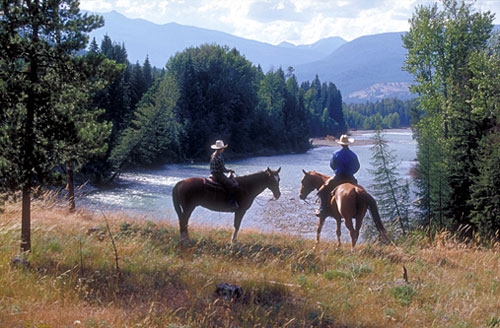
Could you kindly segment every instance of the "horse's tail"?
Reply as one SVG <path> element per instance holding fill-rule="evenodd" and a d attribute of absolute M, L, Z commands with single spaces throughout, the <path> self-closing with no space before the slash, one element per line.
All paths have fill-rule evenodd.
<path fill-rule="evenodd" d="M 178 188 L 182 181 L 180 181 L 176 183 L 172 191 L 172 199 L 175 210 L 180 219 L 183 213 L 183 210 L 179 202 Z"/>
<path fill-rule="evenodd" d="M 391 240 L 390 239 L 386 230 L 383 224 L 379 213 L 378 206 L 375 199 L 367 192 L 363 193 L 364 197 L 363 197 L 367 203 L 372 217 L 376 227 L 380 235 L 382 242 L 387 243 Z"/>

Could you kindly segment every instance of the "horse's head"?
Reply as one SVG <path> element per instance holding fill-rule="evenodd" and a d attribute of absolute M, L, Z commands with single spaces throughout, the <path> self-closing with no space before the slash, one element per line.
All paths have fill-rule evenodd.
<path fill-rule="evenodd" d="M 279 186 L 280 179 L 279 174 L 281 167 L 276 170 L 272 170 L 268 167 L 265 171 L 269 178 L 268 180 L 269 182 L 267 186 L 272 192 L 274 197 L 277 199 L 281 196 L 281 194 Z"/>
<path fill-rule="evenodd" d="M 305 200 L 310 193 L 315 189 L 319 189 L 324 182 L 328 177 L 314 171 L 310 171 L 308 172 L 303 169 L 304 176 L 303 177 L 301 181 L 301 187 L 299 193 L 299 198 L 303 200 Z"/>

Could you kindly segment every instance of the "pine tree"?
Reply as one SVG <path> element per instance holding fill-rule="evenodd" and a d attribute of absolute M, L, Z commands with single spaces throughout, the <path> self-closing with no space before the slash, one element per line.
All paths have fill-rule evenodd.
<path fill-rule="evenodd" d="M 73 88 L 82 75 L 73 69 L 79 62 L 78 52 L 85 49 L 88 39 L 87 33 L 103 25 L 103 17 L 79 13 L 78 1 L 69 0 L 56 2 L 40 0 L 2 1 L 0 9 L 2 16 L 0 20 L 0 61 L 2 68 L 0 75 L 2 94 L 0 101 L 0 147 L 5 155 L 0 160 L 0 177 L 2 191 L 13 192 L 22 189 L 21 251 L 25 252 L 31 250 L 31 196 L 36 183 L 47 181 L 53 177 L 53 169 L 65 160 L 61 145 L 72 144 L 64 130 L 77 124 L 73 117 L 74 111 L 72 107 L 59 104 L 65 94 L 76 94 Z"/>
<path fill-rule="evenodd" d="M 134 113 L 134 118 L 130 126 L 122 132 L 118 145 L 111 152 L 110 160 L 113 164 L 114 168 L 118 172 L 124 168 L 143 166 L 160 163 L 161 164 L 178 160 L 179 155 L 179 125 L 175 119 L 175 106 L 179 96 L 176 84 L 170 76 L 166 76 L 165 78 L 157 82 L 142 99 Z"/>
<path fill-rule="evenodd" d="M 500 95 L 497 90 L 500 80 L 500 35 L 495 32 L 489 43 L 489 51 L 482 53 L 478 53 L 472 58 L 470 67 L 473 73 L 472 81 L 476 90 L 471 102 L 478 120 L 482 122 L 482 126 L 485 134 L 479 143 L 479 147 L 474 151 L 475 159 L 478 170 L 478 175 L 471 186 L 472 221 L 476 226 L 479 233 L 484 239 L 493 238 L 500 239 L 500 120 Z"/>
<path fill-rule="evenodd" d="M 388 145 L 382 134 L 381 130 L 377 130 L 376 134 L 373 137 L 374 144 L 371 148 L 372 154 L 372 159 L 371 163 L 374 168 L 369 170 L 373 177 L 374 183 L 370 186 L 373 190 L 373 195 L 377 201 L 381 215 L 388 218 L 394 224 L 399 223 L 400 232 L 405 235 L 409 228 L 409 210 L 410 206 L 409 201 L 409 182 L 402 179 L 398 172 L 398 165 L 400 165 L 394 152 L 390 150 Z"/>
<path fill-rule="evenodd" d="M 489 12 L 482 13 L 474 12 L 471 4 L 454 0 L 442 0 L 442 9 L 436 4 L 426 7 L 420 5 L 410 21 L 410 30 L 403 38 L 403 45 L 408 51 L 404 68 L 414 76 L 416 84 L 410 89 L 419 95 L 419 107 L 426 113 L 420 117 L 421 121 L 416 126 L 419 146 L 418 155 L 423 174 L 421 179 L 428 212 L 428 222 L 439 222 L 439 225 L 454 229 L 470 224 L 471 202 L 471 194 L 469 189 L 478 173 L 474 152 L 484 134 L 482 122 L 475 116 L 471 101 L 476 91 L 472 82 L 471 59 L 475 54 L 485 52 L 492 29 L 493 15 Z"/>
<path fill-rule="evenodd" d="M 179 98 L 176 108 L 178 119 L 183 125 L 184 134 L 182 138 L 183 154 L 190 159 L 205 159 L 209 156 L 206 146 L 218 139 L 222 139 L 231 144 L 230 150 L 248 154 L 253 146 L 250 141 L 251 125 L 257 101 L 256 89 L 257 85 L 256 79 L 257 71 L 248 60 L 241 56 L 236 49 L 212 45 L 203 45 L 200 47 L 187 49 L 171 58 L 167 64 L 167 74 L 171 74 L 178 84 Z"/>
<path fill-rule="evenodd" d="M 143 69 L 143 73 L 145 84 L 145 89 L 148 90 L 153 84 L 154 79 L 153 74 L 153 69 L 150 62 L 149 57 L 147 56 L 144 62 L 142 69 Z"/>

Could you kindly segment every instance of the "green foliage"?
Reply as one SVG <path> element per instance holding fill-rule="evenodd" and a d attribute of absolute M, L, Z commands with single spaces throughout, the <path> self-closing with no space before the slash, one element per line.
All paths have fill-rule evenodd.
<path fill-rule="evenodd" d="M 471 214 L 479 203 L 474 200 L 475 196 L 470 187 L 478 182 L 477 178 L 486 173 L 484 168 L 495 164 L 478 161 L 476 151 L 492 128 L 491 117 L 483 115 L 497 106 L 497 99 L 483 86 L 496 84 L 492 69 L 499 64 L 490 62 L 491 66 L 485 64 L 484 56 L 497 53 L 489 41 L 491 36 L 493 16 L 490 12 L 481 13 L 472 11 L 472 5 L 454 0 L 444 0 L 442 10 L 435 4 L 431 6 L 419 6 L 410 22 L 410 31 L 403 38 L 403 43 L 408 52 L 405 63 L 405 69 L 413 75 L 417 83 L 411 89 L 418 94 L 420 107 L 424 112 L 416 126 L 419 166 L 419 183 L 423 221 L 430 225 L 452 229 L 471 224 Z M 493 196 L 490 201 L 496 201 Z"/>
<path fill-rule="evenodd" d="M 500 218 L 499 206 L 500 202 L 500 138 L 498 133 L 500 124 L 498 120 L 499 114 L 500 94 L 495 90 L 500 80 L 500 55 L 499 34 L 494 34 L 490 40 L 490 51 L 476 54 L 469 63 L 474 76 L 472 82 L 477 91 L 472 96 L 473 112 L 483 123 L 484 135 L 479 142 L 478 147 L 474 153 L 478 170 L 478 174 L 471 187 L 472 196 L 470 202 L 472 208 L 472 222 L 477 225 L 480 234 L 487 237 L 494 237 L 499 238 Z"/>
<path fill-rule="evenodd" d="M 472 221 L 477 227 L 481 235 L 489 238 L 494 237 L 498 238 L 500 231 L 500 137 L 498 133 L 491 132 L 480 144 L 477 154 L 477 161 L 480 174 L 471 186 L 472 194 L 471 203 L 473 207 L 472 216 Z"/>
<path fill-rule="evenodd" d="M 95 39 L 89 50 L 98 54 L 102 55 L 115 62 L 120 69 L 120 74 L 114 76 L 111 83 L 103 90 L 95 95 L 93 98 L 94 105 L 105 110 L 103 119 L 112 123 L 112 130 L 109 141 L 108 157 L 112 153 L 125 129 L 129 128 L 135 116 L 134 112 L 145 94 L 153 85 L 154 81 L 164 75 L 156 69 L 152 67 L 147 56 L 142 66 L 138 63 L 134 64 L 130 64 L 127 58 L 127 52 L 124 45 L 113 42 L 109 36 L 105 35 L 99 48 Z M 106 163 L 100 162 L 101 169 L 106 169 Z"/>
<path fill-rule="evenodd" d="M 303 96 L 291 69 L 287 78 L 281 69 L 264 75 L 235 50 L 215 45 L 205 45 L 198 48 L 189 48 L 171 58 L 167 64 L 167 71 L 160 84 L 152 88 L 145 94 L 134 110 L 132 119 L 128 120 L 111 152 L 110 160 L 115 168 L 131 167 L 193 159 L 198 160 L 206 160 L 209 155 L 209 146 L 215 139 L 222 139 L 231 146 L 229 151 L 243 155 L 273 153 L 304 152 L 310 147 L 307 130 L 308 112 L 304 105 Z M 140 77 L 138 65 L 133 68 L 137 81 Z"/>
<path fill-rule="evenodd" d="M 404 101 L 396 99 L 385 99 L 372 103 L 368 102 L 363 104 L 344 104 L 345 120 L 350 129 L 371 129 L 375 130 L 379 128 L 386 129 L 405 127 L 409 127 L 411 123 L 412 112 L 416 106 L 416 101 L 415 99 Z"/>
<path fill-rule="evenodd" d="M 98 124 L 95 120 L 102 112 L 89 105 L 89 95 L 95 90 L 103 86 L 105 80 L 99 72 L 108 71 L 109 63 L 96 57 L 82 58 L 78 53 L 85 48 L 88 38 L 87 33 L 104 25 L 102 17 L 94 15 L 80 14 L 78 1 L 69 0 L 56 2 L 50 1 L 2 2 L 0 25 L 0 76 L 2 96 L 0 100 L 0 147 L 5 154 L 0 161 L 0 192 L 14 193 L 22 188 L 22 220 L 21 247 L 24 252 L 31 248 L 30 200 L 33 187 L 37 183 L 53 183 L 55 169 L 58 165 L 70 162 L 79 164 L 88 157 L 100 153 L 105 149 L 104 140 L 107 136 L 110 126 L 106 123 Z"/>
<path fill-rule="evenodd" d="M 400 163 L 397 160 L 396 154 L 390 150 L 386 140 L 385 140 L 381 130 L 377 130 L 373 138 L 374 144 L 371 148 L 372 153 L 371 164 L 375 169 L 369 171 L 373 177 L 373 183 L 371 187 L 373 190 L 373 195 L 377 200 L 380 212 L 382 216 L 390 220 L 393 224 L 399 224 L 400 231 L 403 235 L 409 230 L 409 193 L 410 193 L 408 181 L 403 181 L 398 172 L 398 167 Z"/>
<path fill-rule="evenodd" d="M 340 92 L 333 83 L 321 83 L 317 75 L 312 83 L 306 82 L 302 83 L 301 87 L 304 93 L 304 104 L 309 111 L 311 116 L 309 130 L 310 136 L 315 137 L 322 137 L 328 135 L 332 135 L 337 137 L 347 132 L 347 126 L 344 118 L 344 114 L 342 106 L 342 98 Z"/>
<path fill-rule="evenodd" d="M 248 142 L 253 109 L 256 105 L 257 100 L 256 96 L 257 76 L 256 71 L 248 60 L 241 56 L 237 50 L 216 46 L 205 45 L 198 48 L 189 48 L 171 58 L 167 64 L 167 74 L 177 82 L 179 93 L 179 97 L 176 108 L 176 119 L 182 126 L 182 133 L 180 137 L 181 153 L 188 158 L 207 158 L 207 146 L 216 139 L 224 139 L 227 143 L 232 144 L 232 150 L 244 152 L 251 151 L 252 144 Z"/>
<path fill-rule="evenodd" d="M 496 316 L 494 316 L 487 320 L 486 326 L 489 327 L 500 327 L 500 317 Z"/>
<path fill-rule="evenodd" d="M 439 230 L 443 228 L 452 228 L 452 222 L 446 216 L 446 211 L 445 198 L 449 191 L 449 186 L 447 183 L 447 165 L 445 161 L 445 152 L 446 146 L 442 137 L 442 131 L 439 117 L 426 117 L 421 120 L 417 126 L 419 132 L 417 158 L 418 160 L 416 184 L 418 188 L 419 204 L 421 222 L 423 225 Z"/>
<path fill-rule="evenodd" d="M 178 98 L 177 86 L 171 78 L 166 77 L 162 80 L 159 80 L 154 87 L 143 98 L 135 113 L 135 118 L 127 129 L 125 129 L 121 136 L 121 140 L 111 153 L 110 160 L 114 167 L 118 169 L 129 167 L 139 163 L 146 165 L 158 162 L 166 162 L 176 158 L 177 154 L 179 133 L 178 132 L 179 128 L 174 118 L 174 108 Z"/>
<path fill-rule="evenodd" d="M 401 285 L 399 286 L 395 286 L 390 289 L 390 295 L 395 298 L 397 302 L 401 304 L 401 305 L 408 306 L 410 305 L 412 301 L 414 296 L 417 295 L 417 292 L 413 286 L 409 285 Z"/>
<path fill-rule="evenodd" d="M 294 75 L 289 70 L 289 75 L 287 79 L 283 70 L 278 68 L 278 70 L 269 72 L 260 80 L 260 84 L 258 90 L 258 98 L 259 102 L 255 112 L 255 119 L 252 125 L 252 130 L 251 134 L 252 138 L 260 148 L 266 148 L 271 149 L 275 152 L 305 152 L 309 147 L 308 136 L 308 124 L 309 116 L 307 110 L 304 105 L 302 93 L 299 89 L 297 81 Z"/>

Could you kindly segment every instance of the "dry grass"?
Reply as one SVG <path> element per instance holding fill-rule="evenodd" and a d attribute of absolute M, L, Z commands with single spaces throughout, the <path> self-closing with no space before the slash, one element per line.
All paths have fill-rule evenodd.
<path fill-rule="evenodd" d="M 264 235 L 241 230 L 238 245 L 229 245 L 231 230 L 211 230 L 191 226 L 192 243 L 187 248 L 179 248 L 178 228 L 159 222 L 143 221 L 120 214 L 100 214 L 78 213 L 70 215 L 60 208 L 42 203 L 34 205 L 32 217 L 32 251 L 26 260 L 13 263 L 20 246 L 20 205 L 8 205 L 0 220 L 0 327 L 500 327 L 500 288 L 498 248 L 484 249 L 456 242 L 445 233 L 430 240 L 422 234 L 390 246 L 362 244 L 352 253 L 346 244 L 341 250 L 335 249 L 335 243 L 322 242 L 318 251 L 313 251 L 313 241 L 282 235 Z M 236 299 L 214 295 L 217 285 L 224 282 L 242 287 L 243 295 Z M 105 225 L 108 221 L 119 258 L 117 268 L 114 248 Z"/>

